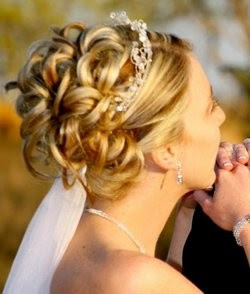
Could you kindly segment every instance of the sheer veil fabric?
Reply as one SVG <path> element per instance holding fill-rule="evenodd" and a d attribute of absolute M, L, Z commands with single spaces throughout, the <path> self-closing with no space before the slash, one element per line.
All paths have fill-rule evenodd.
<path fill-rule="evenodd" d="M 63 186 L 61 178 L 55 180 L 50 190 L 39 206 L 32 219 L 26 231 L 14 261 L 4 289 L 3 294 L 49 294 L 51 281 L 54 273 L 65 251 L 75 232 L 85 206 L 86 198 L 86 192 L 81 184 L 78 181 L 70 190 L 66 190 Z"/>

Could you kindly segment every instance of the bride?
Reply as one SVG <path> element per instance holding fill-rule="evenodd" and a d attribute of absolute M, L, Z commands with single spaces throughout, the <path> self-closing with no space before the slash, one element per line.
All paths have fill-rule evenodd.
<path fill-rule="evenodd" d="M 166 221 L 177 202 L 188 192 L 209 187 L 216 181 L 214 167 L 220 140 L 220 127 L 226 116 L 212 95 L 212 89 L 200 64 L 192 54 L 190 45 L 176 36 L 147 31 L 147 26 L 142 20 L 132 21 L 123 13 L 111 13 L 113 24 L 88 27 L 80 23 L 69 24 L 61 30 L 56 29 L 52 39 L 35 43 L 30 49 L 26 63 L 20 72 L 17 81 L 8 84 L 8 88 L 18 88 L 21 93 L 17 101 L 17 110 L 23 119 L 21 134 L 24 141 L 23 154 L 28 168 L 36 176 L 45 176 L 40 168 L 42 163 L 59 176 L 33 218 L 21 245 L 3 293 L 145 293 L 200 293 L 199 289 L 168 264 L 154 257 L 156 243 Z M 218 170 L 213 199 L 203 193 L 195 192 L 194 197 L 213 220 L 224 229 L 234 230 L 236 240 L 242 243 L 250 261 L 250 250 L 248 241 L 250 204 L 250 172 L 246 166 L 238 164 L 233 171 Z"/>

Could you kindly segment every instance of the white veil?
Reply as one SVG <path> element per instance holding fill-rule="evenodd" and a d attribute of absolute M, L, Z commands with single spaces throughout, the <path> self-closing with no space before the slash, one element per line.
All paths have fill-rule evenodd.
<path fill-rule="evenodd" d="M 14 261 L 4 289 L 3 294 L 48 294 L 50 291 L 50 285 L 52 277 L 67 247 L 73 236 L 78 224 L 84 208 L 86 199 L 86 192 L 81 184 L 77 181 L 70 190 L 66 190 L 63 186 L 61 178 L 55 180 L 54 184 L 38 208 L 31 221 L 27 229 Z"/>

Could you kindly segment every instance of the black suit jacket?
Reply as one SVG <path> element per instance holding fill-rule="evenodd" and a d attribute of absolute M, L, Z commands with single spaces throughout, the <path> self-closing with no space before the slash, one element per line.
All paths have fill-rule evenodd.
<path fill-rule="evenodd" d="M 232 233 L 221 229 L 210 220 L 203 212 L 199 205 L 197 207 L 194 214 L 191 231 L 184 246 L 183 257 L 183 274 L 196 285 L 205 293 L 213 294 L 234 293 L 238 294 L 245 293 L 250 293 L 250 268 L 245 254 L 243 248 L 237 245 Z"/>

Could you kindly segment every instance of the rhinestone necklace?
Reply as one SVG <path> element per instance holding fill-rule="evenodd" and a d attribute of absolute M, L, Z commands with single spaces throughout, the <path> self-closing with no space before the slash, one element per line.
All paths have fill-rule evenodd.
<path fill-rule="evenodd" d="M 108 220 L 113 223 L 121 230 L 125 233 L 126 233 L 129 238 L 133 241 L 141 253 L 145 254 L 146 252 L 144 246 L 141 245 L 134 237 L 130 232 L 127 227 L 123 224 L 119 222 L 114 218 L 110 215 L 100 210 L 98 210 L 93 208 L 89 208 L 84 210 L 90 213 L 95 214 L 99 216 Z"/>

